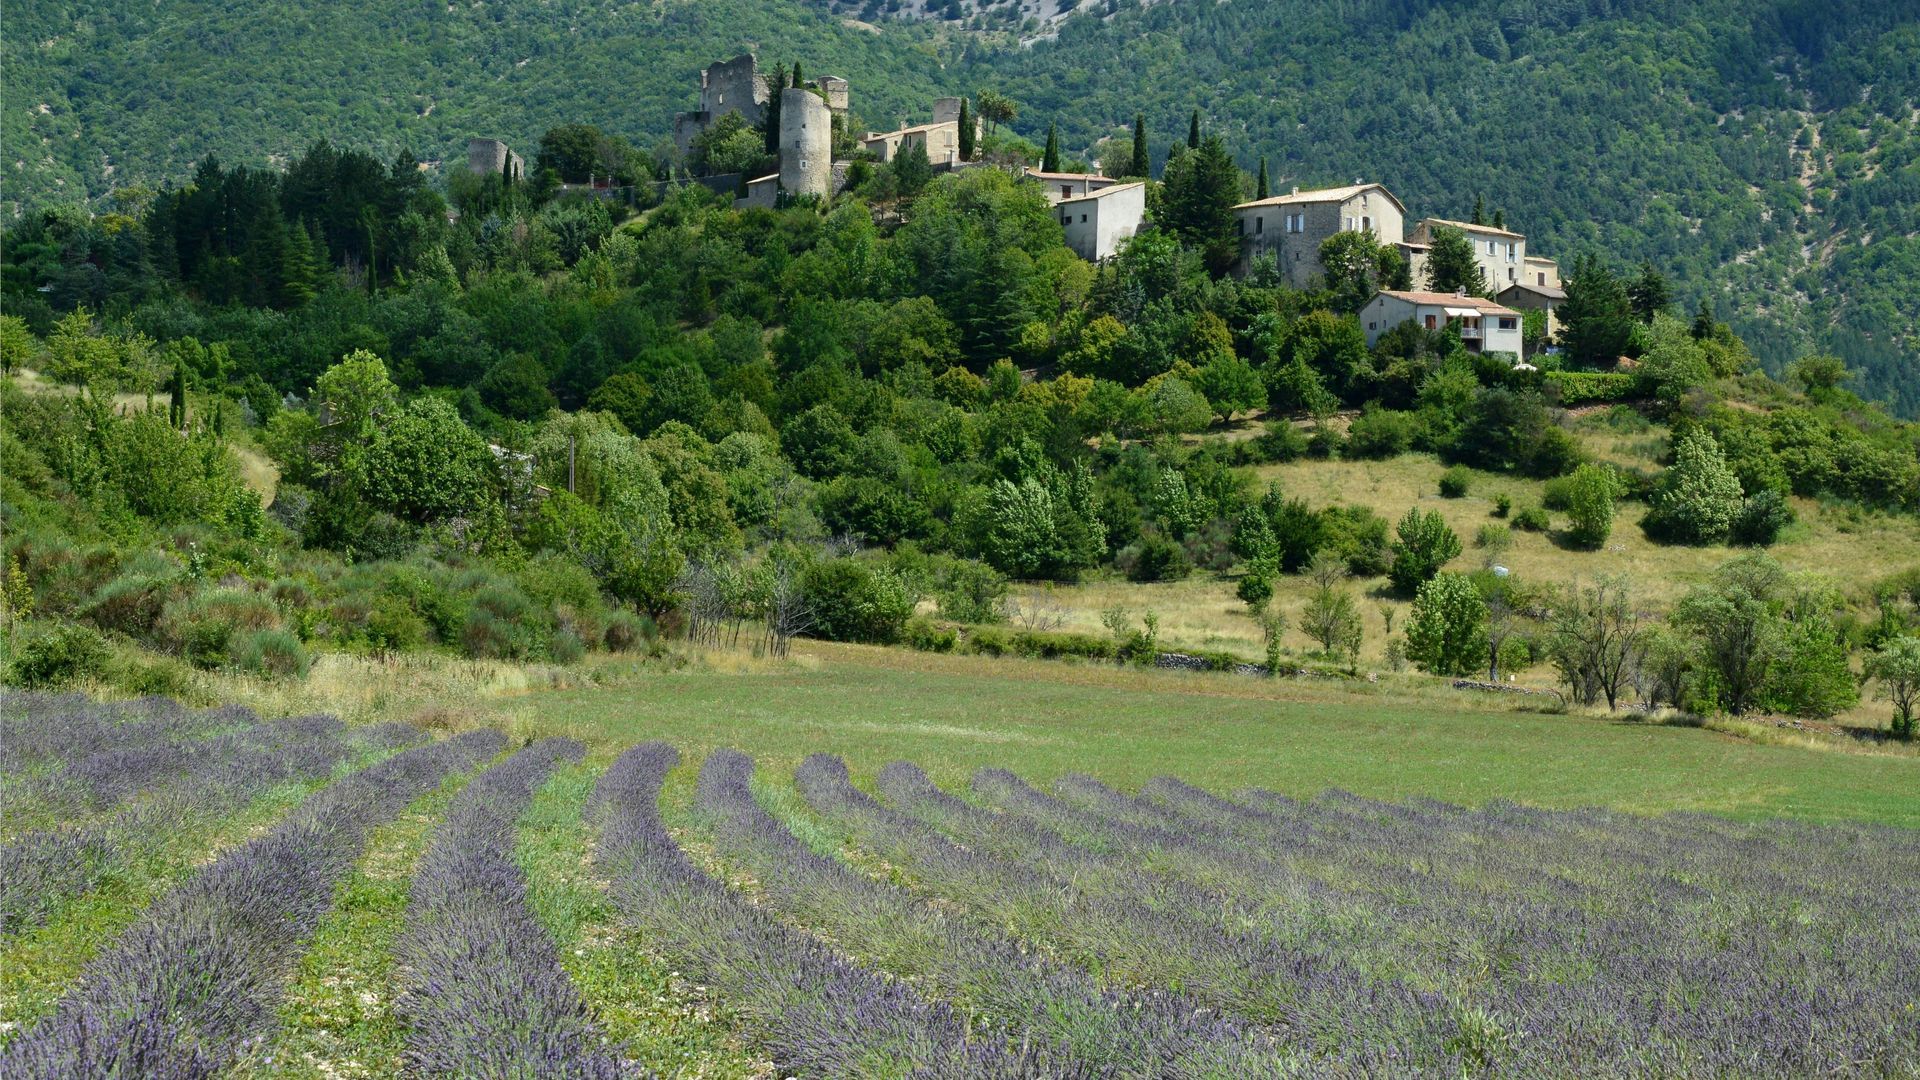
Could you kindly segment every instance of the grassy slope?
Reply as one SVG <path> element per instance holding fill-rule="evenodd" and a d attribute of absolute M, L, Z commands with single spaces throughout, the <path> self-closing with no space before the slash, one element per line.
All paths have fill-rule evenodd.
<path fill-rule="evenodd" d="M 1304 795 L 1335 787 L 1384 798 L 1424 795 L 1472 804 L 1500 797 L 1549 806 L 1603 805 L 1638 811 L 1699 810 L 1743 816 L 1788 815 L 1818 820 L 1862 818 L 1920 827 L 1920 801 L 1912 797 L 1920 759 L 1761 745 L 1709 731 L 1516 711 L 1419 680 L 1356 686 L 1137 671 L 1059 663 L 925 655 L 898 650 L 806 643 L 794 665 L 714 662 L 674 673 L 625 672 L 623 665 L 602 668 L 605 683 L 481 701 L 466 717 L 469 722 L 505 722 L 516 734 L 563 733 L 587 740 L 599 756 L 647 739 L 666 739 L 684 751 L 683 783 L 706 752 L 721 745 L 753 752 L 770 777 L 784 777 L 808 752 L 840 753 L 862 780 L 893 759 L 914 759 L 944 785 L 962 785 L 975 767 L 999 764 L 1040 782 L 1077 770 L 1129 788 L 1157 774 L 1173 774 L 1224 792 L 1251 784 Z"/>

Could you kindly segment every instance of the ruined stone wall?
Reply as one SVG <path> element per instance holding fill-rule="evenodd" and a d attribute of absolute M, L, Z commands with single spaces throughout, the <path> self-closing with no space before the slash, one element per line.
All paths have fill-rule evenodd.
<path fill-rule="evenodd" d="M 474 138 L 469 140 L 469 168 L 472 173 L 482 175 L 488 174 L 501 175 L 511 165 L 512 176 L 516 179 L 523 178 L 525 170 L 522 159 L 500 140 Z"/>
<path fill-rule="evenodd" d="M 701 112 L 706 112 L 709 125 L 729 112 L 738 112 L 749 125 L 757 125 L 762 122 L 769 93 L 758 72 L 756 58 L 751 54 L 744 54 L 731 60 L 716 63 L 703 70 L 702 77 Z"/>

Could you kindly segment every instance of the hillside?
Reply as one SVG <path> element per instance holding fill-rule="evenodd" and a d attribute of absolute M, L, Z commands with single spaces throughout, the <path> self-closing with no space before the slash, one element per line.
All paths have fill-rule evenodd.
<path fill-rule="evenodd" d="M 32 202 L 182 181 L 207 152 L 239 165 L 286 160 L 322 136 L 389 156 L 405 148 L 427 163 L 457 155 L 467 136 L 490 133 L 527 146 L 551 125 L 579 119 L 654 146 L 694 98 L 698 67 L 748 47 L 852 79 L 855 111 L 876 126 L 923 108 L 931 94 L 998 87 L 1022 104 L 1014 128 L 1032 137 L 1057 122 L 1069 149 L 1082 150 L 1145 112 L 1158 159 L 1198 106 L 1248 170 L 1265 154 L 1281 184 L 1381 179 L 1419 215 L 1463 217 L 1476 196 L 1503 210 L 1543 254 L 1601 250 L 1625 265 L 1649 258 L 1675 276 L 1684 305 L 1708 296 L 1773 371 L 1807 350 L 1834 350 L 1862 374 L 1856 389 L 1911 416 L 1920 411 L 1920 383 L 1905 360 L 1920 307 L 1920 147 L 1912 119 L 1920 86 L 1920 32 L 1904 4 L 1666 0 L 1605 4 L 1508 0 L 1173 4 L 1110 3 L 1095 13 L 1048 24 L 1058 6 L 749 3 L 536 5 L 519 0 L 452 8 L 345 3 L 318 9 L 282 3 L 240 7 L 204 1 L 161 6 L 38 4 L 10 13 L 5 52 L 11 91 L 4 121 L 11 213 Z"/>

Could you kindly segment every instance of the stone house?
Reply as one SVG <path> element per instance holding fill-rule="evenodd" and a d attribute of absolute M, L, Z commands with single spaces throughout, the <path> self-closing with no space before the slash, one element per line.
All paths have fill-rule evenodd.
<path fill-rule="evenodd" d="M 750 53 L 709 65 L 700 72 L 700 102 L 698 110 L 676 114 L 673 129 L 675 144 L 682 156 L 690 152 L 693 138 L 729 113 L 738 113 L 749 126 L 758 126 L 764 122 L 773 93 L 757 67 L 757 56 Z M 833 116 L 844 115 L 849 105 L 849 81 L 838 76 L 823 76 L 804 87 L 819 92 Z"/>
<path fill-rule="evenodd" d="M 869 132 L 861 140 L 863 147 L 872 152 L 880 162 L 891 162 L 904 150 L 916 144 L 924 147 L 928 159 L 934 166 L 951 165 L 959 162 L 959 129 L 957 119 L 933 121 L 925 124 L 904 127 L 890 132 Z"/>
<path fill-rule="evenodd" d="M 1118 183 L 1112 178 L 1097 174 L 1056 172 L 1046 172 L 1029 167 L 1023 170 L 1023 177 L 1041 184 L 1049 204 L 1057 204 L 1065 200 L 1081 198 Z"/>
<path fill-rule="evenodd" d="M 1067 246 L 1085 260 L 1097 262 L 1113 257 L 1125 241 L 1139 231 L 1145 215 L 1145 184 L 1140 182 L 1102 185 L 1089 193 L 1056 201 L 1053 208 L 1065 232 Z"/>
<path fill-rule="evenodd" d="M 1435 229 L 1452 228 L 1463 232 L 1473 247 L 1476 260 L 1491 291 L 1497 292 L 1519 281 L 1526 258 L 1526 237 L 1522 234 L 1489 225 L 1478 225 L 1445 219 L 1427 218 L 1416 224 L 1404 249 L 1408 257 L 1413 280 L 1418 284 L 1426 281 L 1426 256 L 1431 246 Z"/>
<path fill-rule="evenodd" d="M 1297 188 L 1286 194 L 1239 204 L 1234 207 L 1241 244 L 1239 272 L 1244 273 L 1262 256 L 1274 256 L 1288 284 L 1305 289 L 1325 277 L 1319 257 L 1320 244 L 1340 231 L 1362 231 L 1372 234 L 1379 244 L 1399 244 L 1404 236 L 1405 206 L 1385 186 L 1375 183 L 1357 183 L 1348 186 L 1304 191 Z"/>
<path fill-rule="evenodd" d="M 1524 362 L 1521 313 L 1501 303 L 1461 292 L 1451 293 L 1381 290 L 1363 307 L 1359 316 L 1369 346 L 1375 345 L 1381 335 L 1408 321 L 1435 331 L 1451 323 L 1457 325 L 1463 343 L 1469 352 L 1504 352 L 1513 354 L 1516 364 Z"/>

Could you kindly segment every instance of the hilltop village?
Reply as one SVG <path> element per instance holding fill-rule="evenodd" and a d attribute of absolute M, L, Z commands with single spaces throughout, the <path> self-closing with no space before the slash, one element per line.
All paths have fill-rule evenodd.
<path fill-rule="evenodd" d="M 804 199 L 832 199 L 873 167 L 920 155 L 934 174 L 981 167 L 1006 169 L 1041 187 L 1074 253 L 1091 262 L 1107 261 L 1150 221 L 1147 176 L 1108 175 L 1097 159 L 1089 171 L 1077 172 L 977 154 L 985 121 L 960 97 L 935 98 L 927 120 L 901 121 L 893 130 L 851 132 L 849 80 L 832 75 L 802 82 L 796 70 L 763 71 L 752 53 L 711 64 L 699 73 L 698 108 L 676 115 L 671 136 L 679 157 L 694 157 L 702 139 L 723 131 L 770 131 L 768 146 L 776 149 L 777 168 L 762 175 L 715 171 L 682 180 L 734 195 L 736 209 L 769 208 Z M 1327 281 L 1322 246 L 1340 233 L 1357 233 L 1397 253 L 1403 272 L 1368 299 L 1359 314 L 1370 346 L 1384 333 L 1409 320 L 1429 329 L 1452 325 L 1469 351 L 1510 354 L 1517 365 L 1527 366 L 1522 326 L 1526 310 L 1543 313 L 1547 343 L 1559 332 L 1556 310 L 1565 297 L 1557 261 L 1529 251 L 1525 234 L 1509 229 L 1499 215 L 1492 221 L 1427 217 L 1408 223 L 1407 207 L 1385 185 L 1357 180 L 1350 185 L 1267 193 L 1264 161 L 1256 197 L 1232 206 L 1238 251 L 1230 269 L 1243 276 L 1264 267 L 1298 289 L 1317 287 Z M 524 159 L 499 140 L 476 138 L 469 143 L 470 172 L 524 178 Z M 1449 273 L 1435 275 L 1435 246 L 1449 247 Z M 1481 287 L 1469 289 L 1458 281 L 1468 260 Z"/>

